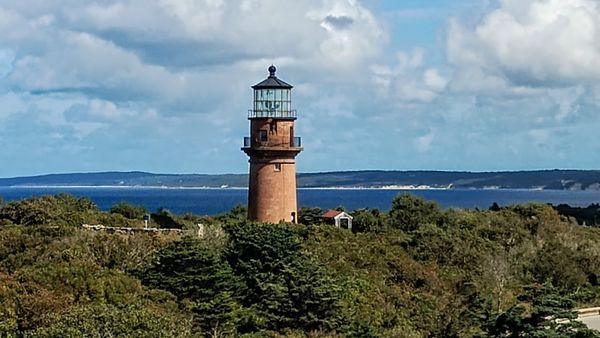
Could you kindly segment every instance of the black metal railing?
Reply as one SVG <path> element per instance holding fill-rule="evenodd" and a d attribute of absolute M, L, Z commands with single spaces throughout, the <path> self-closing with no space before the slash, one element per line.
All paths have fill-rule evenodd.
<path fill-rule="evenodd" d="M 301 148 L 302 146 L 302 141 L 301 137 L 293 137 L 293 139 L 289 142 L 276 143 L 268 142 L 253 142 L 251 137 L 244 137 L 243 142 L 243 147 L 246 148 L 250 148 L 254 146 L 261 147 L 265 146 L 272 147 L 284 147 Z"/>
<path fill-rule="evenodd" d="M 295 110 L 284 111 L 270 110 L 248 110 L 248 118 L 273 118 L 278 119 L 276 118 L 287 119 L 297 119 L 297 111 Z"/>

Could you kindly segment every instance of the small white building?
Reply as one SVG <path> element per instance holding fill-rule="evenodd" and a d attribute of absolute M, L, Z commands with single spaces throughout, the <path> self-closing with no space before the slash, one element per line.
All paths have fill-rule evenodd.
<path fill-rule="evenodd" d="M 338 228 L 347 229 L 352 230 L 352 225 L 353 217 L 347 213 L 342 211 L 334 210 L 329 210 L 323 214 L 322 218 L 323 218 L 325 222 L 332 223 Z"/>

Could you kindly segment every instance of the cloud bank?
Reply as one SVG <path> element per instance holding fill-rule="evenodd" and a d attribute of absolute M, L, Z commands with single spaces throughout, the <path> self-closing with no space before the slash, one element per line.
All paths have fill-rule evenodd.
<path fill-rule="evenodd" d="M 251 103 L 250 86 L 265 77 L 268 64 L 277 64 L 281 78 L 295 85 L 294 102 L 300 113 L 299 127 L 307 150 L 300 159 L 300 171 L 378 168 L 389 169 L 459 169 L 474 170 L 567 167 L 593 168 L 600 159 L 594 134 L 600 123 L 597 112 L 600 100 L 600 6 L 595 0 L 503 0 L 475 14 L 461 0 L 455 3 L 462 15 L 447 17 L 438 29 L 437 46 L 416 45 L 406 50 L 395 45 L 407 33 L 405 16 L 393 16 L 372 4 L 355 0 L 249 0 L 237 1 L 211 0 L 114 0 L 98 1 L 64 0 L 46 2 L 25 0 L 0 3 L 0 154 L 0 162 L 5 163 L 0 176 L 63 171 L 142 170 L 165 172 L 244 172 L 247 164 L 239 148 L 241 138 L 248 132 L 244 113 Z M 431 8 L 398 8 L 398 13 L 434 13 Z"/>

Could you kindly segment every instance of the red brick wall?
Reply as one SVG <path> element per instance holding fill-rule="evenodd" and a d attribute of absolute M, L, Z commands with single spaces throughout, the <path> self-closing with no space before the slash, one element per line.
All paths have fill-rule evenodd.
<path fill-rule="evenodd" d="M 260 144 L 260 146 L 282 147 L 290 147 L 291 137 L 291 129 L 294 125 L 294 121 L 288 120 L 257 119 L 256 119 L 251 121 L 251 137 L 255 143 L 252 144 Z M 259 130 L 263 130 L 267 131 L 268 137 L 268 142 L 259 142 Z"/>
<path fill-rule="evenodd" d="M 300 151 L 291 147 L 292 131 L 294 120 L 252 119 L 251 124 L 252 150 L 246 151 L 250 156 L 249 196 L 248 215 L 251 220 L 276 223 L 282 221 L 291 222 L 293 212 L 297 221 L 297 201 L 295 157 Z M 266 130 L 269 139 L 265 142 L 261 142 L 259 135 L 260 130 Z M 282 170 L 276 171 L 276 165 L 280 165 Z"/>
<path fill-rule="evenodd" d="M 297 214 L 297 202 L 296 181 L 295 160 L 275 159 L 266 161 L 250 161 L 249 211 L 249 219 L 266 222 L 277 223 L 281 221 L 292 222 L 292 213 Z M 275 164 L 281 164 L 281 171 L 275 171 Z"/>

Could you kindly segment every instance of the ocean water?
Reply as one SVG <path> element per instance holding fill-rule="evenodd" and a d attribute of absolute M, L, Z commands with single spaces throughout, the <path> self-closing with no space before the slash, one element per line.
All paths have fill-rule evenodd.
<path fill-rule="evenodd" d="M 600 203 L 600 191 L 551 191 L 529 190 L 479 190 L 475 189 L 463 190 L 395 190 L 361 189 L 348 190 L 334 189 L 298 189 L 299 206 L 319 207 L 324 209 L 342 206 L 350 210 L 361 208 L 378 208 L 382 210 L 389 210 L 393 198 L 400 193 L 412 193 L 437 202 L 444 207 L 475 208 L 487 208 L 495 202 L 502 206 L 532 202 L 559 204 L 564 203 L 574 206 L 586 206 L 592 203 Z M 227 211 L 239 204 L 247 204 L 247 189 L 201 189 L 179 188 L 127 188 L 123 187 L 113 188 L 108 187 L 44 188 L 0 187 L 0 196 L 6 201 L 21 200 L 29 197 L 61 193 L 67 193 L 80 197 L 90 197 L 102 210 L 107 210 L 116 203 L 123 202 L 144 206 L 147 210 L 154 211 L 160 208 L 165 208 L 177 214 L 189 212 L 201 215 L 212 215 Z"/>

